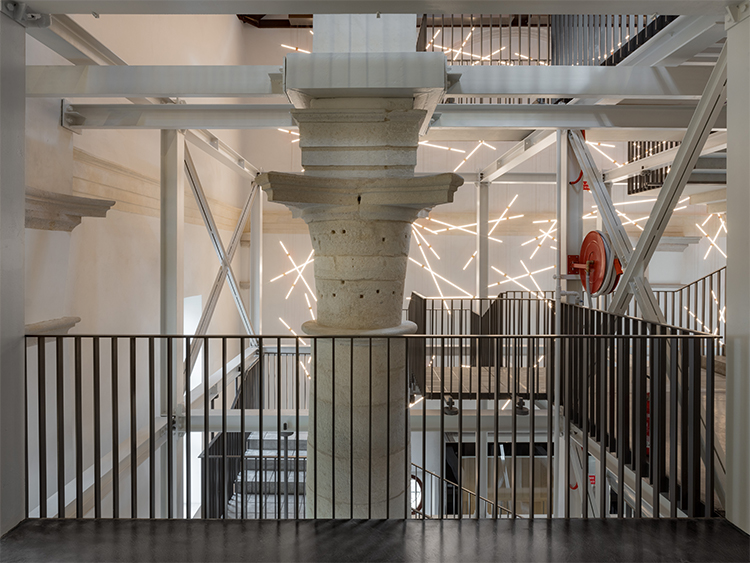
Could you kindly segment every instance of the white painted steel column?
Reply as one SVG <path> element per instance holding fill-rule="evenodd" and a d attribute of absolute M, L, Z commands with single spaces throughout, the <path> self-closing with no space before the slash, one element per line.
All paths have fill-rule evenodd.
<path fill-rule="evenodd" d="M 250 225 L 249 272 L 249 297 L 248 304 L 250 321 L 258 334 L 263 334 L 262 323 L 263 266 L 263 201 L 266 197 L 260 189 L 251 208 Z"/>
<path fill-rule="evenodd" d="M 160 333 L 168 335 L 182 334 L 184 329 L 184 193 L 185 189 L 184 174 L 184 134 L 177 130 L 162 130 L 161 135 L 161 189 L 160 226 L 161 242 L 160 263 Z M 175 492 L 173 509 L 175 517 L 182 517 L 183 513 L 183 440 L 175 431 L 172 435 L 174 447 L 174 474 Z M 173 386 L 172 403 L 176 412 L 183 394 L 183 358 L 181 341 L 174 341 L 172 362 Z M 161 404 L 163 413 L 167 408 L 167 356 L 166 343 L 162 342 Z M 166 474 L 168 470 L 164 448 L 162 448 L 162 483 L 166 483 Z M 166 516 L 166 491 L 162 491 L 162 510 Z"/>
<path fill-rule="evenodd" d="M 24 421 L 26 416 L 24 382 L 24 255 L 25 193 L 25 29 L 6 15 L 0 14 L 0 333 L 0 535 L 5 534 L 24 518 L 26 473 L 24 449 Z"/>
<path fill-rule="evenodd" d="M 476 297 L 483 298 L 488 297 L 489 262 L 488 249 L 489 213 L 489 183 L 485 182 L 478 182 L 476 185 L 476 213 L 477 227 L 475 273 L 476 273 L 476 286 L 475 293 Z M 479 315 L 483 312 L 479 310 Z"/>
<path fill-rule="evenodd" d="M 750 86 L 750 10 L 745 2 L 738 14 L 739 23 L 727 23 L 728 66 L 727 71 L 728 126 L 727 163 L 727 224 L 731 237 L 727 236 L 727 300 L 728 306 L 727 325 L 726 456 L 727 468 L 726 491 L 726 517 L 734 524 L 750 534 L 750 481 L 747 476 L 750 465 L 750 355 L 750 296 L 747 291 L 750 277 L 750 220 Z"/>
<path fill-rule="evenodd" d="M 561 216 L 558 229 L 561 252 L 561 268 L 558 274 L 567 274 L 567 256 L 579 254 L 583 237 L 583 179 L 580 175 L 581 168 L 573 152 L 570 148 L 567 131 L 564 131 L 560 142 L 561 150 L 561 208 Z M 562 290 L 581 292 L 583 288 L 579 280 L 568 280 L 562 279 Z M 571 297 L 562 299 L 567 302 L 574 302 Z"/>
<path fill-rule="evenodd" d="M 557 339 L 555 344 L 556 348 L 554 369 L 553 426 L 554 447 L 553 468 L 553 515 L 558 517 L 563 513 L 562 509 L 564 500 L 563 489 L 558 485 L 562 482 L 561 475 L 560 451 L 561 439 L 560 433 L 561 429 L 560 407 L 561 379 L 562 363 L 559 349 L 561 341 Z M 562 198 L 564 171 L 562 138 L 568 136 L 565 131 L 557 130 L 556 135 L 556 218 L 558 226 L 562 226 Z M 557 265 L 555 297 L 555 334 L 561 334 L 561 317 L 559 313 L 562 302 L 562 280 L 559 275 L 564 271 L 562 258 L 563 254 L 561 242 L 557 245 L 556 258 Z M 558 239 L 562 242 L 561 229 L 558 228 Z"/>

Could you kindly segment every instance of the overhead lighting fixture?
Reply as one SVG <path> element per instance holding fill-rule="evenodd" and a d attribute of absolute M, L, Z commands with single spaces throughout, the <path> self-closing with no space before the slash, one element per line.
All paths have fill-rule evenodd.
<path fill-rule="evenodd" d="M 310 51 L 295 47 L 284 44 L 281 44 L 282 47 L 294 51 L 308 54 L 312 53 Z"/>

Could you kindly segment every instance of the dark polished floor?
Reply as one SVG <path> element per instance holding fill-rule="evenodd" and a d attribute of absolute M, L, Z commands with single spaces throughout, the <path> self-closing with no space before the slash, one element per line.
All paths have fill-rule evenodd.
<path fill-rule="evenodd" d="M 0 561 L 144 562 L 149 561 L 426 561 L 466 562 L 473 561 L 532 561 L 537 562 L 634 561 L 750 561 L 750 537 L 723 520 L 602 520 L 430 521 L 313 521 L 55 520 L 28 520 L 0 539 Z"/>

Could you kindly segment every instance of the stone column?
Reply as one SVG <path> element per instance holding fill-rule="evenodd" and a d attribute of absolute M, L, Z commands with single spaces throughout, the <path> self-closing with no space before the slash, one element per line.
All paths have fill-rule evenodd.
<path fill-rule="evenodd" d="M 314 268 L 318 311 L 317 320 L 305 323 L 301 329 L 308 335 L 331 336 L 314 342 L 311 376 L 306 501 L 307 516 L 322 518 L 408 518 L 405 512 L 410 474 L 408 400 L 405 341 L 396 337 L 416 331 L 414 323 L 402 322 L 403 293 L 412 223 L 420 211 L 451 200 L 462 179 L 453 173 L 414 178 L 419 130 L 427 112 L 413 109 L 413 98 L 340 98 L 312 101 L 309 108 L 291 111 L 299 125 L 304 175 L 269 172 L 256 180 L 267 193 L 269 200 L 285 204 L 308 224 L 315 254 Z"/>

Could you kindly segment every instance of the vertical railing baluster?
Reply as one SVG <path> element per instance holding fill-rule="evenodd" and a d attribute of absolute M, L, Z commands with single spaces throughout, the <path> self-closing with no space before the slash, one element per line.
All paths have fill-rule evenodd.
<path fill-rule="evenodd" d="M 167 336 L 167 410 L 166 414 L 167 420 L 167 456 L 168 460 L 167 475 L 167 507 L 167 518 L 171 519 L 174 515 L 174 495 L 175 481 L 174 458 L 175 421 L 173 404 L 174 398 L 174 379 L 175 375 L 173 362 L 174 350 L 174 337 Z"/>
<path fill-rule="evenodd" d="M 203 419 L 204 423 L 203 428 L 203 477 L 201 480 L 201 493 L 202 515 L 204 519 L 210 516 L 209 506 L 210 500 L 208 481 L 213 481 L 215 476 L 215 472 L 210 471 L 211 466 L 209 458 L 209 405 L 210 383 L 209 379 L 210 361 L 209 353 L 210 341 L 209 337 L 203 336 L 203 343 Z M 218 513 L 212 516 L 218 517 Z M 215 490 L 215 482 L 213 488 Z"/>
<path fill-rule="evenodd" d="M 706 428 L 705 449 L 705 508 L 704 517 L 712 517 L 714 510 L 714 415 L 715 411 L 714 404 L 714 345 L 715 339 L 710 339 L 706 347 L 706 411 L 705 424 Z"/>
<path fill-rule="evenodd" d="M 678 459 L 678 400 L 679 394 L 678 371 L 679 346 L 680 342 L 676 337 L 669 340 L 670 347 L 669 380 L 670 406 L 670 455 L 669 480 L 670 518 L 676 518 L 678 501 L 677 497 Z M 678 332 L 670 329 L 669 333 L 673 335 Z"/>
<path fill-rule="evenodd" d="M 228 446 L 227 433 L 227 383 L 226 379 L 227 373 L 227 338 L 222 336 L 221 341 L 221 384 L 222 406 L 222 454 L 221 461 L 222 513 L 225 520 L 228 516 L 228 506 L 229 500 L 228 496 L 227 473 L 228 469 L 227 458 L 227 450 Z M 240 346 L 240 359 L 241 365 L 244 365 L 244 350 Z"/>
<path fill-rule="evenodd" d="M 255 386 L 251 378 L 246 377 L 245 348 L 245 340 L 243 336 L 239 340 L 240 348 L 239 352 L 240 356 L 239 390 L 240 416 L 240 453 L 240 518 L 244 520 L 248 517 L 247 512 L 247 506 L 246 485 L 248 478 L 246 467 L 247 442 L 246 429 L 246 398 L 248 379 L 250 379 L 251 385 Z M 262 380 L 263 353 L 262 338 L 258 340 L 258 347 L 256 352 L 257 358 L 257 363 L 259 367 Z M 255 517 L 260 518 L 258 507 L 262 497 L 262 485 L 258 493 L 258 500 L 254 503 L 255 507 Z M 257 395 L 257 401 L 262 401 L 262 392 Z M 262 472 L 264 468 L 256 465 L 258 472 Z M 262 431 L 259 440 L 262 445 Z M 258 474 L 256 471 L 256 484 Z M 235 507 L 235 516 L 237 511 Z"/>
<path fill-rule="evenodd" d="M 185 475 L 186 479 L 185 486 L 186 519 L 192 519 L 192 481 L 191 477 L 192 461 L 191 449 L 192 441 L 191 400 L 191 363 L 193 340 L 189 337 L 185 337 L 185 352 L 184 384 L 185 394 L 184 398 L 185 404 L 184 410 L 185 422 L 185 433 L 184 437 L 185 445 Z"/>
<path fill-rule="evenodd" d="M 277 338 L 277 365 L 276 412 L 277 456 L 276 463 L 277 485 L 277 501 L 276 518 L 281 520 L 281 445 L 282 433 L 281 420 L 282 396 L 282 381 L 281 355 L 282 351 L 281 346 L 281 338 Z M 284 471 L 285 493 L 287 490 L 287 485 L 288 477 L 286 464 L 284 464 Z M 285 494 L 285 501 L 288 501 L 288 497 Z"/>
<path fill-rule="evenodd" d="M 39 492 L 40 518 L 46 518 L 48 501 L 47 496 L 47 466 L 46 417 L 46 344 L 44 335 L 37 338 L 37 386 L 39 449 Z"/>
<path fill-rule="evenodd" d="M 83 411 L 82 398 L 82 378 L 81 337 L 77 335 L 74 339 L 74 384 L 75 418 L 76 486 L 76 518 L 83 518 L 84 514 L 83 501 L 83 422 L 82 415 Z"/>
<path fill-rule="evenodd" d="M 138 466 L 137 453 L 137 439 L 136 398 L 136 338 L 130 337 L 130 382 L 129 387 L 130 397 L 130 445 L 131 499 L 131 518 L 137 518 L 137 496 L 138 492 L 137 479 L 137 470 Z"/>
<path fill-rule="evenodd" d="M 63 338 L 59 336 L 55 338 L 56 344 L 56 392 L 57 442 L 57 482 L 58 518 L 65 518 L 65 487 L 66 483 L 65 478 L 65 442 L 64 389 L 64 342 Z"/>
<path fill-rule="evenodd" d="M 155 478 L 156 474 L 155 421 L 156 423 L 155 400 L 155 346 L 153 337 L 148 337 L 148 373 L 149 431 L 149 518 L 153 519 L 156 518 L 156 483 Z"/>
<path fill-rule="evenodd" d="M 93 400 L 94 464 L 94 517 L 98 519 L 102 517 L 101 510 L 102 491 L 101 490 L 101 428 L 102 424 L 101 415 L 101 382 L 100 349 L 100 338 L 95 336 L 92 340 L 93 366 Z"/>

